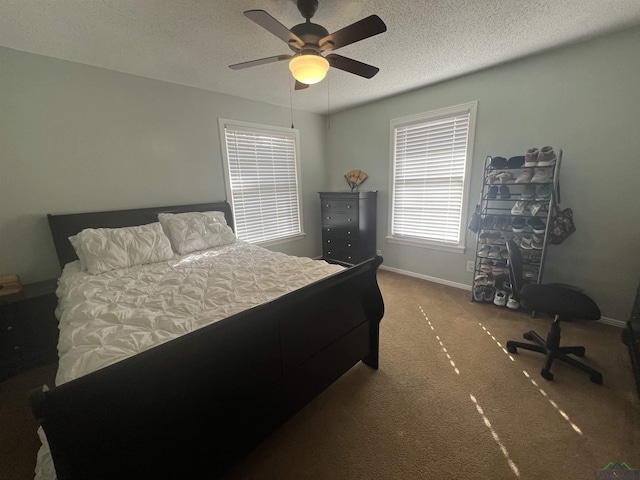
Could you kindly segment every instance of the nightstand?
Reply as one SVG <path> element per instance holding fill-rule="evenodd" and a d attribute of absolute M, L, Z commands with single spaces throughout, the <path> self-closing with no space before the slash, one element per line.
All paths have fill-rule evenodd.
<path fill-rule="evenodd" d="M 57 355 L 58 325 L 54 312 L 57 304 L 56 289 L 58 281 L 54 279 L 41 282 L 25 285 L 22 291 L 16 294 L 4 296 L 0 296 L 0 382 L 11 376 L 45 362 L 55 360 Z"/>

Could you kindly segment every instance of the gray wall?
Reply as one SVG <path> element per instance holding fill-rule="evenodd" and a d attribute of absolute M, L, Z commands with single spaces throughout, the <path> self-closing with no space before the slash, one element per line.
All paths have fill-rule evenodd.
<path fill-rule="evenodd" d="M 226 199 L 218 125 L 218 117 L 281 126 L 291 126 L 289 109 L 40 56 L 0 47 L 0 275 L 19 274 L 25 283 L 58 277 L 59 270 L 46 219 L 46 213 L 70 213 L 206 202 Z M 317 192 L 325 188 L 325 120 L 323 116 L 295 111 L 294 118 L 301 140 L 302 184 L 306 238 L 270 247 L 290 254 L 311 256 L 320 255 L 319 204 Z"/>
<path fill-rule="evenodd" d="M 565 151 L 560 178 L 563 207 L 573 207 L 577 232 L 560 245 L 549 247 L 544 281 L 554 281 L 581 286 L 598 302 L 605 317 L 621 320 L 628 319 L 640 275 L 640 202 L 638 183 L 640 176 L 640 29 L 636 28 L 616 34 L 556 50 L 426 88 L 332 115 L 327 144 L 329 184 L 334 189 L 345 189 L 343 174 L 354 167 L 364 170 L 369 176 L 362 190 L 379 190 L 378 229 L 378 248 L 382 250 L 386 266 L 469 286 L 473 278 L 466 270 L 466 263 L 475 254 L 475 235 L 468 234 L 464 255 L 387 243 L 389 191 L 390 120 L 396 118 L 475 100 L 479 101 L 472 172 L 472 192 L 467 208 L 470 215 L 480 194 L 483 161 L 487 155 L 520 156 L 529 148 L 550 145 Z"/>

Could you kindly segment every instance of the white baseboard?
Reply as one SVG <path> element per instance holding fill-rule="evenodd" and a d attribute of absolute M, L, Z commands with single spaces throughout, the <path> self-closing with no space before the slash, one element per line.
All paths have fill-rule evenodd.
<path fill-rule="evenodd" d="M 429 281 L 450 286 L 471 292 L 471 286 L 469 285 L 463 284 L 421 274 L 416 273 L 404 270 L 381 265 L 378 269 L 385 270 L 404 275 Z M 606 317 L 602 317 L 598 322 L 621 328 L 626 328 L 626 322 L 619 320 Z"/>

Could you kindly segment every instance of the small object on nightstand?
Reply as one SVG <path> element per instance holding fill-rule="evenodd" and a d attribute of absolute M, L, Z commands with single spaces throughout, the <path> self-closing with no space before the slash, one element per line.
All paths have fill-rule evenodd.
<path fill-rule="evenodd" d="M 22 291 L 22 284 L 18 275 L 9 275 L 0 277 L 0 296 L 14 295 Z"/>

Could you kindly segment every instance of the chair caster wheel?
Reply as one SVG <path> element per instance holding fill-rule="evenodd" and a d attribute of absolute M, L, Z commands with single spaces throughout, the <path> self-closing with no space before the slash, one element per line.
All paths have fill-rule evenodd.
<path fill-rule="evenodd" d="M 508 352 L 513 354 L 517 353 L 517 347 L 512 344 L 512 342 L 508 341 L 506 344 L 506 348 Z"/>
<path fill-rule="evenodd" d="M 598 373 L 596 374 L 592 374 L 590 378 L 590 380 L 594 383 L 601 385 L 602 385 L 603 381 L 603 379 L 602 374 Z"/>
<path fill-rule="evenodd" d="M 585 355 L 585 349 L 584 347 L 580 347 L 575 353 L 574 351 L 574 355 L 580 357 L 584 357 Z"/>
<path fill-rule="evenodd" d="M 529 341 L 533 341 L 533 336 L 529 333 L 531 332 L 527 332 L 523 334 L 523 336 L 524 338 Z"/>
<path fill-rule="evenodd" d="M 541 376 L 547 380 L 553 380 L 553 374 L 548 370 L 543 368 L 541 371 Z"/>

